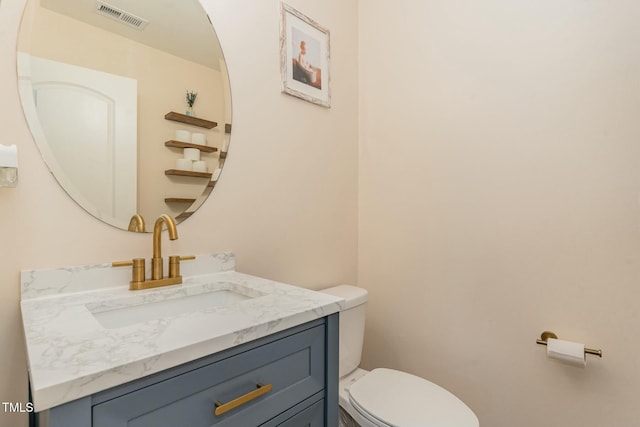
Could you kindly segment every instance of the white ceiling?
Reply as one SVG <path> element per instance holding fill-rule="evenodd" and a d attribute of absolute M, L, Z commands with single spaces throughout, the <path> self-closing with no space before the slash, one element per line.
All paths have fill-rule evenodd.
<path fill-rule="evenodd" d="M 117 34 L 174 55 L 219 70 L 219 60 L 223 55 L 216 35 L 207 15 L 198 0 L 101 0 L 106 4 L 149 21 L 144 29 L 138 30 L 96 12 L 99 4 L 96 0 L 41 0 L 41 6 L 72 18 Z"/>

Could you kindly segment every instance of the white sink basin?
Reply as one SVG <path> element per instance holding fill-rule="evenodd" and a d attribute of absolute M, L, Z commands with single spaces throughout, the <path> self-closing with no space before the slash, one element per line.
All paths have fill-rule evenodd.
<path fill-rule="evenodd" d="M 108 308 L 100 307 L 94 308 L 87 306 L 90 312 L 103 327 L 109 329 L 116 329 L 150 320 L 168 317 L 213 307 L 218 307 L 236 303 L 253 298 L 227 289 L 223 289 L 184 297 L 156 301 L 121 307 Z"/>

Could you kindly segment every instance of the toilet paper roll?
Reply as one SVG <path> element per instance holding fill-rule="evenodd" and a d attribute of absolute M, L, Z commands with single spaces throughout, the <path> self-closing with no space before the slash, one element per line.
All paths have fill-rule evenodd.
<path fill-rule="evenodd" d="M 204 145 L 207 143 L 205 135 L 202 133 L 193 133 L 191 136 L 191 142 L 195 144 Z"/>
<path fill-rule="evenodd" d="M 184 158 L 187 159 L 194 161 L 199 161 L 200 159 L 200 152 L 201 151 L 196 148 L 184 148 Z"/>
<path fill-rule="evenodd" d="M 15 145 L 6 146 L 0 144 L 0 167 L 16 168 L 18 167 L 17 156 L 17 146 Z"/>
<path fill-rule="evenodd" d="M 584 345 L 585 344 L 556 339 L 550 338 L 547 341 L 547 355 L 548 357 L 570 365 L 584 368 L 586 365 L 586 356 L 584 350 Z"/>
<path fill-rule="evenodd" d="M 186 142 L 191 142 L 191 132 L 190 132 L 186 130 L 176 130 L 175 133 L 175 138 L 177 141 Z"/>
<path fill-rule="evenodd" d="M 207 172 L 207 165 L 205 161 L 201 160 L 197 161 L 194 161 L 193 164 L 193 170 L 196 172 Z"/>
<path fill-rule="evenodd" d="M 223 137 L 223 141 L 221 149 L 222 152 L 228 152 L 228 150 L 230 142 L 230 136 L 229 134 L 225 134 Z"/>
<path fill-rule="evenodd" d="M 176 167 L 178 170 L 182 170 L 189 171 L 193 170 L 193 162 L 192 160 L 184 159 L 177 159 L 176 162 Z"/>

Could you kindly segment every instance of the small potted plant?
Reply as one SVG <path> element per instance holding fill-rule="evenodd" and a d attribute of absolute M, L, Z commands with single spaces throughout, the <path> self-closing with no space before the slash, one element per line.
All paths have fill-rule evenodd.
<path fill-rule="evenodd" d="M 197 92 L 195 92 L 187 90 L 186 95 L 186 99 L 188 106 L 187 110 L 186 111 L 186 115 L 191 116 L 196 116 L 195 112 L 193 108 L 193 103 L 194 105 L 197 96 Z"/>

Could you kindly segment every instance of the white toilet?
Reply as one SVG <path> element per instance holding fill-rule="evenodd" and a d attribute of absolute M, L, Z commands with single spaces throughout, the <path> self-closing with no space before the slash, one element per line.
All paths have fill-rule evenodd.
<path fill-rule="evenodd" d="M 346 299 L 345 306 L 340 313 L 339 364 L 339 394 L 340 406 L 360 427 L 479 427 L 479 421 L 473 412 L 457 397 L 443 388 L 422 378 L 400 371 L 382 368 L 374 369 L 371 372 L 358 368 L 361 358 L 365 324 L 365 306 L 367 299 L 367 290 L 346 284 L 319 291 Z M 352 422 L 341 418 L 341 426 L 351 427 Z"/>

